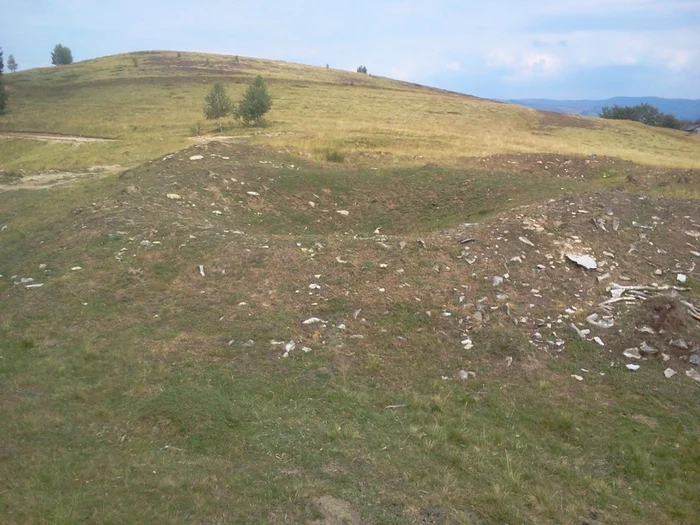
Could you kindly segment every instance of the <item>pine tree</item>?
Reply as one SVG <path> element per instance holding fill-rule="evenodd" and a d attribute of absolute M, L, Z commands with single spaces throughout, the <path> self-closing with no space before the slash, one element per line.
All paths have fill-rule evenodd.
<path fill-rule="evenodd" d="M 271 108 L 272 102 L 264 80 L 261 76 L 257 76 L 253 82 L 248 87 L 236 110 L 236 117 L 242 120 L 245 125 L 261 125 L 264 121 L 264 116 Z"/>
<path fill-rule="evenodd" d="M 13 55 L 10 54 L 8 57 L 7 66 L 10 72 L 15 72 L 18 68 L 18 66 Z"/>
<path fill-rule="evenodd" d="M 205 118 L 208 120 L 218 120 L 233 113 L 234 107 L 223 86 L 219 81 L 212 88 L 205 99 L 204 112 Z M 219 130 L 223 129 L 221 123 L 219 123 Z"/>
<path fill-rule="evenodd" d="M 4 70 L 3 52 L 0 47 L 0 113 L 4 112 L 6 105 L 7 99 L 7 95 L 5 91 L 2 75 Z"/>

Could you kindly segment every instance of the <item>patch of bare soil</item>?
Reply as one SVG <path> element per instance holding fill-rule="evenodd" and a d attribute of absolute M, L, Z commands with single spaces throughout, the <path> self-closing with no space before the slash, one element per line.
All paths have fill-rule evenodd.
<path fill-rule="evenodd" d="M 545 111 L 541 111 L 542 116 L 539 122 L 539 128 L 541 129 L 554 127 L 557 128 L 565 128 L 563 127 L 590 129 L 596 129 L 597 125 L 596 121 L 590 118 L 585 118 L 573 115 L 561 113 Z"/>
<path fill-rule="evenodd" d="M 331 496 L 323 496 L 314 500 L 314 502 L 323 516 L 321 520 L 312 521 L 310 525 L 361 525 L 362 521 L 358 513 L 354 511 L 352 507 L 349 503 Z"/>
<path fill-rule="evenodd" d="M 52 143 L 67 143 L 78 144 L 104 142 L 113 142 L 115 139 L 102 138 L 98 137 L 87 137 L 70 135 L 26 132 L 0 132 L 0 138 L 21 138 Z"/>
<path fill-rule="evenodd" d="M 517 153 L 513 154 L 501 154 L 482 157 L 466 157 L 459 159 L 461 166 L 480 169 L 507 171 L 517 171 L 529 174 L 550 174 L 557 177 L 565 177 L 587 179 L 593 177 L 602 172 L 620 170 L 633 171 L 634 173 L 648 171 L 649 168 L 635 165 L 631 162 L 612 158 L 596 156 L 582 157 L 542 153 Z"/>
<path fill-rule="evenodd" d="M 88 179 L 94 179 L 104 177 L 118 172 L 124 169 L 121 165 L 107 165 L 105 166 L 94 166 L 85 171 L 60 171 L 48 170 L 44 172 L 25 172 L 22 170 L 18 171 L 6 172 L 0 171 L 0 192 L 18 190 L 31 190 L 44 189 L 76 183 Z"/>

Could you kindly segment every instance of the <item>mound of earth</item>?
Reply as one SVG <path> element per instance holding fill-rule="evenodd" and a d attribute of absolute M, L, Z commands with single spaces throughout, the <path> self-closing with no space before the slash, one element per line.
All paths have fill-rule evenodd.
<path fill-rule="evenodd" d="M 114 197 L 78 216 L 74 226 L 81 235 L 118 236 L 125 242 L 114 253 L 117 263 L 135 266 L 167 257 L 192 271 L 173 280 L 169 294 L 187 294 L 189 290 L 213 287 L 209 299 L 234 296 L 266 313 L 282 307 L 298 319 L 294 332 L 301 346 L 324 335 L 340 349 L 350 341 L 357 352 L 371 348 L 385 332 L 396 347 L 410 334 L 388 323 L 398 309 L 419 320 L 423 330 L 438 334 L 449 348 L 469 348 L 499 332 L 509 343 L 505 357 L 528 366 L 528 354 L 557 358 L 572 340 L 585 340 L 603 346 L 619 364 L 637 362 L 623 353 L 636 348 L 641 358 L 663 360 L 680 372 L 694 370 L 699 358 L 697 264 L 700 252 L 698 203 L 615 191 L 567 195 L 504 212 L 481 224 L 467 223 L 439 232 L 394 234 L 388 229 L 364 221 L 367 211 L 363 202 L 329 186 L 334 174 L 333 167 L 309 182 L 303 193 L 288 191 L 286 180 L 301 168 L 292 159 L 246 147 L 212 143 L 176 153 L 120 176 Z M 552 176 L 591 176 L 600 160 L 580 159 L 551 168 Z M 320 333 L 307 329 L 300 323 L 308 318 L 319 318 Z M 596 268 L 587 268 L 573 261 L 584 256 L 594 262 Z M 536 166 L 554 161 L 536 157 L 527 157 Z M 637 175 L 650 172 L 649 168 L 634 168 Z M 459 370 L 444 370 L 445 376 L 454 376 Z M 318 233 L 304 233 L 313 226 Z"/>

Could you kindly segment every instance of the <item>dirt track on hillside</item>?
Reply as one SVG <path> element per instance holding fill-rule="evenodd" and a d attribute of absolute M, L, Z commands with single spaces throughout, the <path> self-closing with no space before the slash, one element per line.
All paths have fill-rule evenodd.
<path fill-rule="evenodd" d="M 0 132 L 0 138 L 22 138 L 54 143 L 69 143 L 78 144 L 104 142 L 113 142 L 113 139 L 94 137 L 87 137 L 68 135 L 45 133 L 23 132 Z"/>
<path fill-rule="evenodd" d="M 0 170 L 0 192 L 18 190 L 31 190 L 44 189 L 71 184 L 88 179 L 92 179 L 101 178 L 122 171 L 125 167 L 118 165 L 112 165 L 110 166 L 95 166 L 83 171 L 58 171 L 50 170 L 43 172 L 26 174 L 18 173 L 4 173 Z"/>

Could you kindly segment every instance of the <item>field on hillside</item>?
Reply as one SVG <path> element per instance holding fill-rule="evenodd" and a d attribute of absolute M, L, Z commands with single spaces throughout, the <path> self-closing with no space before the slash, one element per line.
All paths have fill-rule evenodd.
<path fill-rule="evenodd" d="M 182 53 L 138 53 L 7 75 L 13 104 L 0 123 L 0 522 L 11 524 L 127 523 L 368 525 L 393 524 L 661 525 L 698 523 L 700 475 L 700 144 L 697 137 L 631 124 L 552 115 L 355 73 L 260 60 Z M 219 78 L 236 98 L 257 72 L 268 80 L 274 103 L 269 126 L 189 136 L 207 90 Z M 328 162 L 326 152 L 337 152 L 344 162 Z"/>
<path fill-rule="evenodd" d="M 228 136 L 246 136 L 245 140 L 321 161 L 326 150 L 342 152 L 349 161 L 367 166 L 420 165 L 428 161 L 455 166 L 463 159 L 494 154 L 543 152 L 584 156 L 593 153 L 642 163 L 687 168 L 700 166 L 700 138 L 671 130 L 662 130 L 628 122 L 608 121 L 545 113 L 358 73 L 242 57 L 237 64 L 234 57 L 170 52 L 142 52 L 97 59 L 66 66 L 26 71 L 5 75 L 10 98 L 9 112 L 0 118 L 0 164 L 5 170 L 85 169 L 98 165 L 132 166 L 193 144 L 190 128 L 200 122 L 205 132 L 216 130 L 216 125 L 203 119 L 202 108 L 206 94 L 215 81 L 222 81 L 235 101 L 257 73 L 266 78 L 274 101 L 268 129 L 244 129 L 235 125 L 223 133 Z M 115 141 L 80 145 L 14 138 L 7 132 L 35 132 L 110 138 Z"/>

